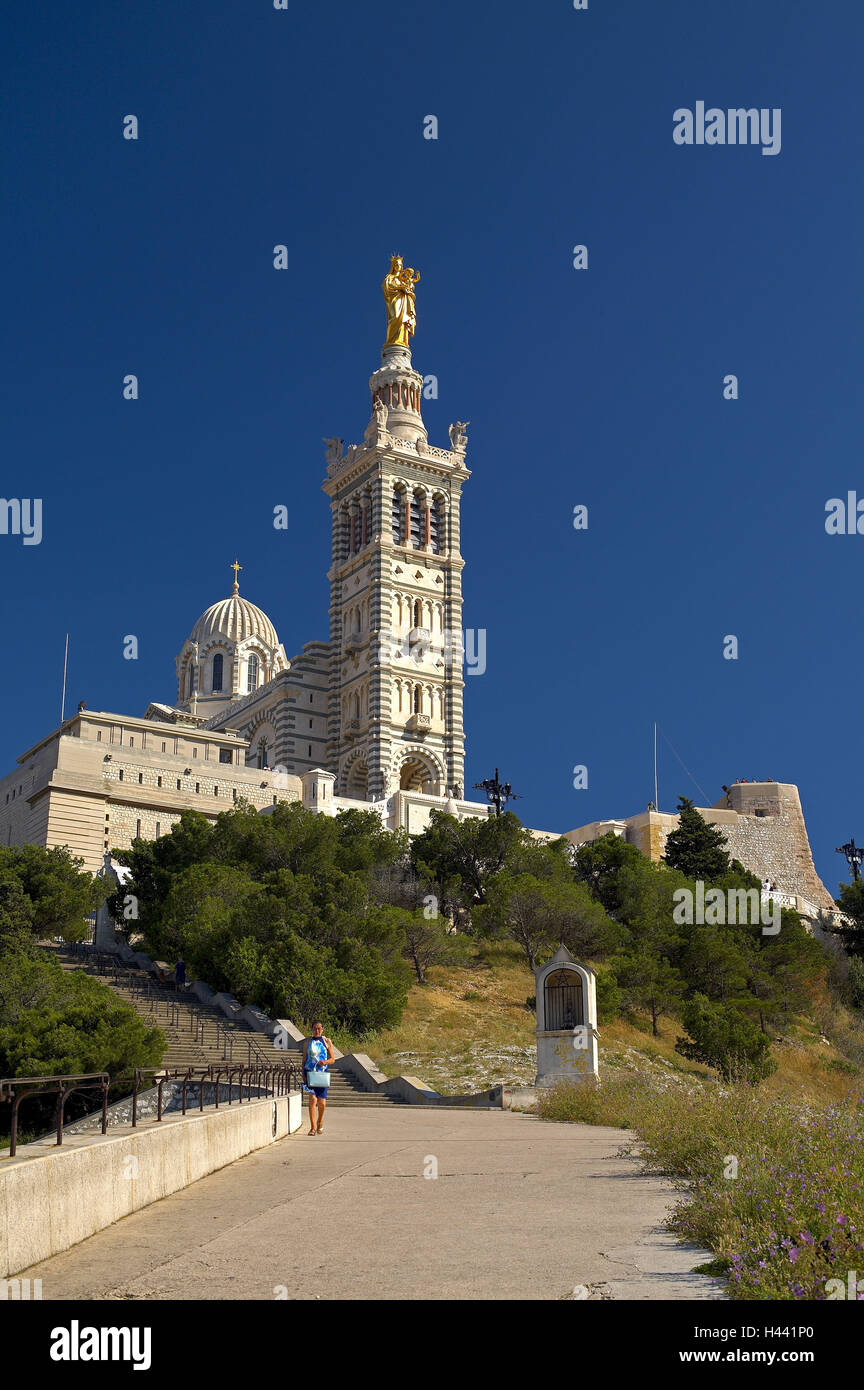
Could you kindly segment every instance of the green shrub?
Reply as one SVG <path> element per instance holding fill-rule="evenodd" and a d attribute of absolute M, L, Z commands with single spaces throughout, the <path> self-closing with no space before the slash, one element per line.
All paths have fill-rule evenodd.
<path fill-rule="evenodd" d="M 746 1080 L 755 1083 L 776 1071 L 776 1062 L 769 1056 L 770 1040 L 758 1027 L 729 1004 L 713 1003 L 701 994 L 697 994 L 682 1007 L 682 1023 L 690 1037 L 677 1039 L 675 1048 L 682 1056 L 716 1067 L 725 1081 Z"/>

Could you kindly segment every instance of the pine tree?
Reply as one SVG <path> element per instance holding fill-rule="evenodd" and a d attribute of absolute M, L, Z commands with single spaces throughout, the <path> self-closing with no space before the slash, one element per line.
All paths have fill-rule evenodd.
<path fill-rule="evenodd" d="M 730 859 L 726 847 L 726 838 L 721 829 L 708 824 L 688 798 L 682 796 L 679 800 L 679 825 L 666 839 L 665 863 L 685 874 L 689 879 L 712 882 L 730 870 Z"/>
<path fill-rule="evenodd" d="M 836 900 L 838 908 L 845 916 L 839 924 L 824 922 L 827 929 L 837 935 L 848 955 L 852 957 L 864 957 L 864 881 L 857 879 L 850 884 L 841 883 L 839 895 Z"/>

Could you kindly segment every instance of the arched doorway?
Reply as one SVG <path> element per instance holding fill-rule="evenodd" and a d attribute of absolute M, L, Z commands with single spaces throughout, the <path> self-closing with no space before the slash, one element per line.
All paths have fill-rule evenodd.
<path fill-rule="evenodd" d="M 367 800 L 369 776 L 367 764 L 362 759 L 358 759 L 351 766 L 348 772 L 346 790 L 347 798 L 358 800 Z"/>
<path fill-rule="evenodd" d="M 545 1026 L 547 1031 L 559 1031 L 576 1028 L 584 1023 L 583 990 L 581 977 L 577 971 L 569 969 L 560 969 L 547 976 L 544 986 Z"/>
<path fill-rule="evenodd" d="M 402 765 L 400 772 L 400 789 L 434 795 L 438 794 L 438 778 L 434 770 L 422 759 L 418 757 L 409 757 Z"/>

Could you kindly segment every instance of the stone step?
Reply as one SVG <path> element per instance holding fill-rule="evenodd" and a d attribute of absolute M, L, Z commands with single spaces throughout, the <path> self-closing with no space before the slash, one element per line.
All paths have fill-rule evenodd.
<path fill-rule="evenodd" d="M 167 1040 L 161 1064 L 170 1069 L 227 1064 L 229 1059 L 224 1055 L 224 1031 L 234 1039 L 233 1058 L 234 1064 L 247 1061 L 250 1040 L 252 1044 L 252 1060 L 280 1063 L 289 1062 L 300 1071 L 302 1063 L 302 1048 L 277 1049 L 270 1038 L 223 1016 L 215 1007 L 201 1004 L 194 995 L 176 995 L 169 993 L 156 1001 L 143 997 L 120 978 L 117 982 L 112 975 L 100 975 L 94 970 L 88 972 L 100 979 L 150 1024 L 161 1028 Z M 403 1103 L 390 1096 L 364 1091 L 354 1075 L 332 1069 L 328 1099 L 339 1105 L 362 1105 L 385 1106 Z M 87 970 L 87 959 L 69 955 L 60 947 L 58 952 L 63 968 Z M 195 1028 L 191 1023 L 193 1011 L 202 1017 L 205 1037 L 196 1039 Z M 180 1012 L 179 1022 L 171 1023 L 173 1002 Z M 150 979 L 140 971 L 141 979 Z"/>

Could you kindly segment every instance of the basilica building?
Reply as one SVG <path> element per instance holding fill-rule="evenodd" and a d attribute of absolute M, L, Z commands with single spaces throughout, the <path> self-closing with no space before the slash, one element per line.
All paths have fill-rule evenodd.
<path fill-rule="evenodd" d="M 488 815 L 488 805 L 464 800 L 463 651 L 460 522 L 461 489 L 468 478 L 465 424 L 452 424 L 448 449 L 430 444 L 422 415 L 423 376 L 412 365 L 410 340 L 416 326 L 415 273 L 394 256 L 384 286 L 388 330 L 379 365 L 370 378 L 370 415 L 361 439 L 345 448 L 343 440 L 327 439 L 324 487 L 331 509 L 329 637 L 308 643 L 290 660 L 270 616 L 241 592 L 241 565 L 235 559 L 232 592 L 211 605 L 194 623 L 176 658 L 176 700 L 150 703 L 142 718 L 82 709 L 20 757 L 17 770 L 0 782 L 0 843 L 66 844 L 94 870 L 111 848 L 126 848 L 137 835 L 148 839 L 168 832 L 185 808 L 214 817 L 241 798 L 263 810 L 281 800 L 298 800 L 329 815 L 346 806 L 374 807 L 388 826 L 420 831 L 436 805 L 460 815 Z"/>
<path fill-rule="evenodd" d="M 299 775 L 320 766 L 334 773 L 336 795 L 356 801 L 380 801 L 399 790 L 459 801 L 464 791 L 460 498 L 469 473 L 465 463 L 466 437 L 461 424 L 451 427 L 451 448 L 430 446 L 421 411 L 423 378 L 414 368 L 407 342 L 387 343 L 379 366 L 370 379 L 371 415 L 362 440 L 344 449 L 342 440 L 328 440 L 325 490 L 331 510 L 329 641 L 312 641 L 289 661 L 271 618 L 240 593 L 237 562 L 232 595 L 213 604 L 196 622 L 177 658 L 177 705 L 151 705 L 147 717 L 196 720 L 209 730 L 234 730 L 247 741 L 249 764 Z"/>

